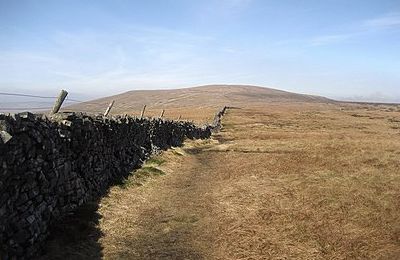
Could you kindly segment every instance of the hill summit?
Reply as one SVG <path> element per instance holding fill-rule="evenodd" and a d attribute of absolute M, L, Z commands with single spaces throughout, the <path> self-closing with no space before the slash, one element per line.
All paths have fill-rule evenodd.
<path fill-rule="evenodd" d="M 220 107 L 225 105 L 230 106 L 260 105 L 270 102 L 319 102 L 328 103 L 334 101 L 323 97 L 294 93 L 270 88 L 246 85 L 206 85 L 196 87 L 177 89 L 153 90 L 135 90 L 116 95 L 74 105 L 66 108 L 76 110 L 94 112 L 103 110 L 111 100 L 114 100 L 116 105 L 113 112 L 129 113 L 129 111 L 138 111 L 145 105 L 150 108 L 157 109 L 191 107 Z"/>

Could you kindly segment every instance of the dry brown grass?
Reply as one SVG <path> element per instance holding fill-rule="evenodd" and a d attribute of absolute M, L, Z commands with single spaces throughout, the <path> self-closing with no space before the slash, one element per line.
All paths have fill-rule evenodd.
<path fill-rule="evenodd" d="M 267 258 L 292 259 L 397 259 L 400 255 L 400 213 L 399 209 L 400 183 L 400 132 L 392 127 L 392 118 L 399 118 L 399 114 L 388 111 L 384 108 L 346 106 L 341 110 L 336 106 L 288 106 L 272 108 L 270 112 L 247 110 L 233 112 L 224 120 L 229 124 L 220 137 L 231 142 L 220 160 L 226 163 L 219 172 L 229 172 L 230 183 L 226 185 L 227 192 L 218 193 L 221 202 L 230 201 L 224 212 L 229 212 L 223 219 L 230 219 L 231 225 L 221 233 L 223 243 L 218 248 L 222 249 L 220 256 L 235 259 Z M 353 117 L 354 112 L 365 117 Z M 250 125 L 253 131 L 246 131 Z"/>
<path fill-rule="evenodd" d="M 91 242 L 67 247 L 73 252 L 63 252 L 63 256 L 73 256 L 84 259 L 90 251 L 101 249 L 101 257 L 107 259 L 399 259 L 400 252 L 400 107 L 383 106 L 316 104 L 274 104 L 250 108 L 229 110 L 224 120 L 224 130 L 211 140 L 188 142 L 183 149 L 169 150 L 160 157 L 164 162 L 155 166 L 166 174 L 148 177 L 141 185 L 113 186 L 108 196 L 102 199 L 98 212 L 102 217 L 96 227 L 102 234 L 95 247 Z"/>

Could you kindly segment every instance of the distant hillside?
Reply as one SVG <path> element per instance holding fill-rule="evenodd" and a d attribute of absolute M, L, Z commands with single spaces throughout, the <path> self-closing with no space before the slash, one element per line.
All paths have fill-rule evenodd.
<path fill-rule="evenodd" d="M 208 85 L 197 87 L 167 90 L 140 90 L 130 91 L 120 94 L 66 107 L 64 110 L 68 110 L 92 112 L 99 112 L 104 111 L 110 101 L 115 99 L 115 106 L 112 111 L 115 113 L 136 113 L 142 109 L 143 105 L 147 105 L 148 109 L 161 109 L 190 107 L 203 108 L 217 108 L 225 105 L 232 106 L 260 105 L 270 102 L 321 102 L 325 103 L 334 101 L 323 97 L 299 94 L 268 88 L 244 85 Z"/>

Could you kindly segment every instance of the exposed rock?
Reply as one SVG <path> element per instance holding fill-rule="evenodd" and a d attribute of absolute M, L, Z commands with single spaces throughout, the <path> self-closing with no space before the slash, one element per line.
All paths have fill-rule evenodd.
<path fill-rule="evenodd" d="M 12 137 L 8 132 L 4 131 L 0 131 L 0 138 L 3 144 L 4 144 L 11 140 L 12 138 Z"/>

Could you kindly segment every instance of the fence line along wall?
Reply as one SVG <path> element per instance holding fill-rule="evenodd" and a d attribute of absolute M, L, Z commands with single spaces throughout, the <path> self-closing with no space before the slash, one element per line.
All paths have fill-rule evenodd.
<path fill-rule="evenodd" d="M 91 117 L 83 114 L 67 113 L 56 114 L 49 118 L 29 113 L 21 113 L 12 115 L 0 115 L 0 259 L 27 259 L 38 253 L 49 232 L 49 226 L 84 203 L 102 196 L 115 181 L 125 177 L 154 151 L 182 144 L 184 138 L 209 138 L 215 125 L 198 127 L 188 122 L 126 117 Z"/>

